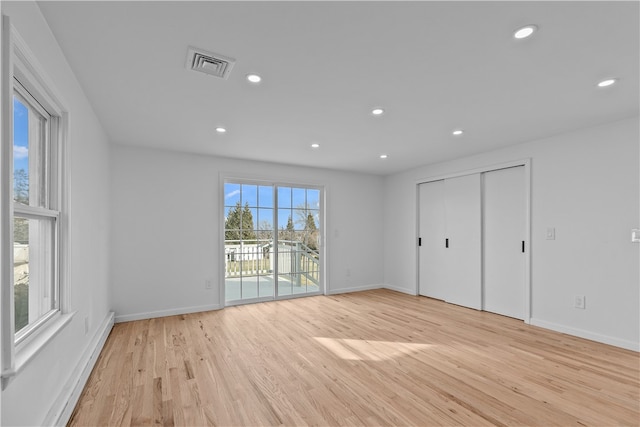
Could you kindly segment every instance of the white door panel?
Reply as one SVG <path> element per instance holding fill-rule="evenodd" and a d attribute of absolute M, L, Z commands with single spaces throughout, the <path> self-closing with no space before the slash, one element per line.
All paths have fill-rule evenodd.
<path fill-rule="evenodd" d="M 421 243 L 419 250 L 419 294 L 437 299 L 446 300 L 447 278 L 444 258 L 446 254 L 444 246 L 445 238 L 444 181 L 440 180 L 419 185 L 419 207 L 420 211 L 419 222 L 419 232 Z"/>
<path fill-rule="evenodd" d="M 483 310 L 521 319 L 525 318 L 525 254 L 522 250 L 522 243 L 525 239 L 526 231 L 526 200 L 524 184 L 524 167 L 516 167 L 484 173 L 484 232 L 483 247 L 484 263 Z"/>
<path fill-rule="evenodd" d="M 448 239 L 448 248 L 446 248 L 445 263 L 447 274 L 447 301 L 456 304 L 476 309 L 482 309 L 482 288 L 481 284 L 482 274 L 481 239 L 481 174 L 474 174 L 444 180 L 445 199 L 446 239 Z"/>

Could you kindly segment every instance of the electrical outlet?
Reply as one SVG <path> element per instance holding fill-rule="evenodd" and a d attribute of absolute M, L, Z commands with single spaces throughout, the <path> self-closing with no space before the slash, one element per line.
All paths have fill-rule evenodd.
<path fill-rule="evenodd" d="M 211 279 L 207 279 L 206 281 L 205 279 L 205 289 L 212 289 L 212 281 Z"/>
<path fill-rule="evenodd" d="M 549 227 L 546 231 L 546 240 L 555 240 L 555 228 Z"/>
<path fill-rule="evenodd" d="M 584 295 L 576 295 L 574 298 L 574 304 L 575 308 L 581 309 L 585 309 L 586 307 L 586 299 Z"/>

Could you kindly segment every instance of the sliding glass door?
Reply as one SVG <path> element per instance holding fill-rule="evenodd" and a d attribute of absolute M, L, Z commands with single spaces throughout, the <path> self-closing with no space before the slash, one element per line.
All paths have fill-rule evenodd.
<path fill-rule="evenodd" d="M 310 293 L 317 293 L 320 289 L 319 249 L 320 235 L 320 193 L 318 189 L 287 187 L 277 187 L 278 213 L 278 243 L 277 247 L 278 265 L 278 295 L 288 295 Z"/>
<path fill-rule="evenodd" d="M 230 305 L 321 293 L 323 289 L 321 273 L 321 188 L 315 188 L 259 183 L 227 181 L 224 186 L 224 214 L 225 304 Z"/>

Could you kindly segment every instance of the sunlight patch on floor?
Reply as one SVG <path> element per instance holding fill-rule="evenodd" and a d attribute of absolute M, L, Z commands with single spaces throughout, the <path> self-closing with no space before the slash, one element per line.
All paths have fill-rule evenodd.
<path fill-rule="evenodd" d="M 320 337 L 314 337 L 315 340 L 329 350 L 339 358 L 344 360 L 379 361 L 384 361 L 419 352 L 437 346 L 429 344 L 394 342 L 351 339 L 339 339 Z"/>

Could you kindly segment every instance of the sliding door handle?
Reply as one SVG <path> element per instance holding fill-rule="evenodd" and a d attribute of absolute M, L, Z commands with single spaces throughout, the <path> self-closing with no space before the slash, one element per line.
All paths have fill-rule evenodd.
<path fill-rule="evenodd" d="M 447 237 L 445 240 L 445 247 L 448 248 L 449 248 L 449 240 Z"/>
<path fill-rule="evenodd" d="M 521 249 L 522 247 L 522 253 L 525 253 L 525 242 L 523 239 L 522 244 Z"/>

